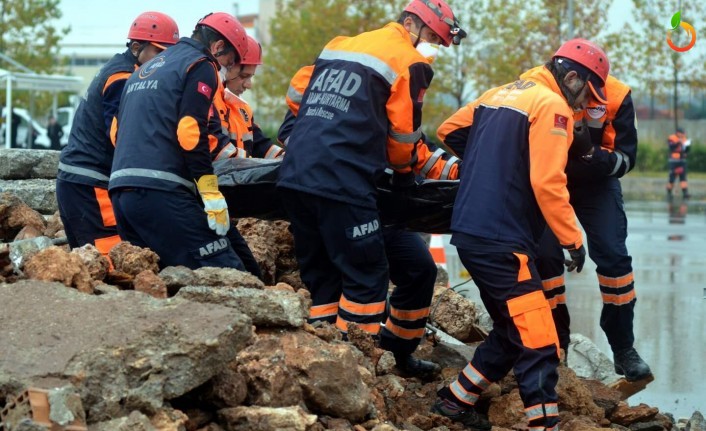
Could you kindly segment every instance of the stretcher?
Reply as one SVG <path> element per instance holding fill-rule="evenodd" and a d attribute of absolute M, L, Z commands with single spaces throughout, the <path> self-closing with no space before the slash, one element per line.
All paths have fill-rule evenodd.
<path fill-rule="evenodd" d="M 379 181 L 378 190 L 378 205 L 382 225 L 427 233 L 449 233 L 451 214 L 459 183 L 457 180 L 423 180 L 408 188 L 397 189 L 390 186 L 388 174 Z M 276 183 L 281 160 L 232 158 L 214 162 L 214 170 L 218 177 L 219 187 L 227 202 L 230 215 L 234 217 L 252 217 L 267 220 L 286 220 L 287 217 L 276 188 Z"/>

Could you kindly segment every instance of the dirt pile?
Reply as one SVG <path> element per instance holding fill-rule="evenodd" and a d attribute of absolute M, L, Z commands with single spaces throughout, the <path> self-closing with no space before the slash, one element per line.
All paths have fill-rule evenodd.
<path fill-rule="evenodd" d="M 230 269 L 205 268 L 194 271 L 179 266 L 158 270 L 158 258 L 152 251 L 124 243 L 110 251 L 114 268 L 91 245 L 72 250 L 54 246 L 30 254 L 21 268 L 14 269 L 0 247 L 0 346 L 0 430 L 33 429 L 32 413 L 20 414 L 17 397 L 30 387 L 46 390 L 55 430 L 82 420 L 90 430 L 107 431 L 355 430 L 460 430 L 464 427 L 428 412 L 439 388 L 453 380 L 466 364 L 484 331 L 478 323 L 479 308 L 441 283 L 437 288 L 432 321 L 441 329 L 465 343 L 449 344 L 430 334 L 416 354 L 442 364 L 442 375 L 433 383 L 398 376 L 391 353 L 378 349 L 371 337 L 351 325 L 349 343 L 330 324 L 307 325 L 306 320 L 311 300 L 298 275 L 288 223 L 243 219 L 238 224 L 262 268 L 264 282 L 246 273 Z M 581 379 L 569 368 L 561 367 L 558 388 L 562 430 L 585 431 L 603 428 L 638 431 L 669 431 L 677 426 L 672 418 L 647 405 L 628 406 L 617 391 L 596 380 Z M 56 213 L 48 222 L 10 194 L 0 195 L 0 234 L 5 242 L 31 235 L 62 236 L 62 229 Z M 488 415 L 496 429 L 523 430 L 528 428 L 515 378 L 511 375 L 484 391 L 477 408 Z M 704 418 L 697 414 L 679 427 L 698 429 Z"/>

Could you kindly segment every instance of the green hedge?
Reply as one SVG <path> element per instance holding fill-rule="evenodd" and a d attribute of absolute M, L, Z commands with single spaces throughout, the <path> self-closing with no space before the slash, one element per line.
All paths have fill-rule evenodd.
<path fill-rule="evenodd" d="M 666 144 L 660 145 L 648 142 L 640 142 L 638 145 L 638 152 L 637 161 L 635 169 L 638 171 L 648 172 L 665 171 L 668 169 L 668 149 Z M 689 172 L 706 172 L 706 145 L 698 143 L 692 143 L 687 157 L 688 165 Z"/>

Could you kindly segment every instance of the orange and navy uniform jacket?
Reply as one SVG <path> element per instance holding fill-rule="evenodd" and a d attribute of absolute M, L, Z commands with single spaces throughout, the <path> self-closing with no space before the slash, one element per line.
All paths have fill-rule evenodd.
<path fill-rule="evenodd" d="M 632 100 L 630 87 L 609 74 L 604 90 L 609 105 L 598 104 L 594 101 L 583 111 L 574 115 L 575 122 L 586 119 L 594 146 L 594 152 L 590 162 L 579 159 L 569 158 L 566 171 L 570 185 L 579 182 L 593 182 L 606 178 L 620 178 L 634 168 L 636 162 L 638 141 L 636 125 L 636 116 Z M 543 69 L 543 65 L 524 73 L 520 78 L 525 79 Z"/>
<path fill-rule="evenodd" d="M 420 176 L 424 178 L 445 180 L 458 178 L 460 160 L 454 156 L 428 142 L 423 133 L 416 147 L 416 160 L 411 169 Z M 278 133 L 278 140 L 283 147 L 287 147 L 306 87 L 314 70 L 314 66 L 306 66 L 299 70 L 291 82 L 287 94 L 286 99 L 289 109 L 281 126 Z"/>
<path fill-rule="evenodd" d="M 522 80 L 489 90 L 478 99 L 463 107 L 443 123 L 438 130 L 440 140 L 463 156 L 464 167 L 451 221 L 451 231 L 464 234 L 487 244 L 496 251 L 524 252 L 536 256 L 536 245 L 545 227 L 545 220 L 564 248 L 579 248 L 582 243 L 582 234 L 576 224 L 574 211 L 569 201 L 564 170 L 567 161 L 569 144 L 573 137 L 573 114 L 551 73 L 546 69 L 529 79 Z"/>
<path fill-rule="evenodd" d="M 127 81 L 123 94 L 119 114 L 111 130 L 116 146 L 109 188 L 132 187 L 171 191 L 185 188 L 196 193 L 194 181 L 207 174 L 213 174 L 207 126 L 210 107 L 219 82 L 216 61 L 202 42 L 184 37 L 177 43 L 140 67 Z"/>
<path fill-rule="evenodd" d="M 222 84 L 219 84 L 219 88 L 212 105 L 211 117 L 209 121 L 210 141 L 211 152 L 215 160 L 219 160 L 232 157 L 246 158 L 250 157 L 271 159 L 282 157 L 284 153 L 284 149 L 272 143 L 271 139 L 266 137 L 258 125 L 254 122 L 253 111 L 249 104 L 237 95 L 232 94 L 226 99 L 226 91 Z"/>
<path fill-rule="evenodd" d="M 383 28 L 351 37 L 337 37 L 327 44 L 312 67 L 300 70 L 293 78 L 296 87 L 302 89 L 294 123 L 286 145 L 287 153 L 280 169 L 279 187 L 294 189 L 334 200 L 376 209 L 376 183 L 388 166 L 401 173 L 411 172 L 418 162 L 422 134 L 421 123 L 423 96 L 433 77 L 433 72 L 428 62 L 413 46 L 408 33 L 401 24 L 389 23 Z M 455 166 L 449 176 L 457 175 Z"/>
<path fill-rule="evenodd" d="M 91 83 L 78 107 L 66 147 L 61 152 L 57 178 L 69 182 L 81 184 L 107 191 L 114 151 L 109 132 L 113 117 L 117 115 L 122 92 L 127 80 L 137 67 L 137 58 L 127 49 L 124 53 L 116 55 L 102 67 Z"/>
<path fill-rule="evenodd" d="M 669 161 L 675 162 L 680 161 L 684 161 L 686 157 L 689 147 L 684 145 L 687 139 L 686 134 L 678 132 L 669 136 L 667 142 L 669 149 Z"/>

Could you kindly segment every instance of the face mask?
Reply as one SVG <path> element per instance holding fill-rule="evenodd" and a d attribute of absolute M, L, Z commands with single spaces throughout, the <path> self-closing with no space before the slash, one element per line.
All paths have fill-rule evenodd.
<path fill-rule="evenodd" d="M 237 101 L 238 96 L 232 92 L 227 88 L 225 88 L 224 91 L 224 98 L 226 102 L 234 102 L 236 99 Z"/>
<path fill-rule="evenodd" d="M 430 64 L 434 62 L 438 54 L 440 48 L 438 44 L 432 44 L 428 42 L 424 41 L 419 43 L 416 48 L 419 53 L 427 59 Z"/>
<path fill-rule="evenodd" d="M 227 68 L 223 66 L 221 66 L 219 70 L 219 74 L 221 82 L 225 82 L 227 78 Z"/>

